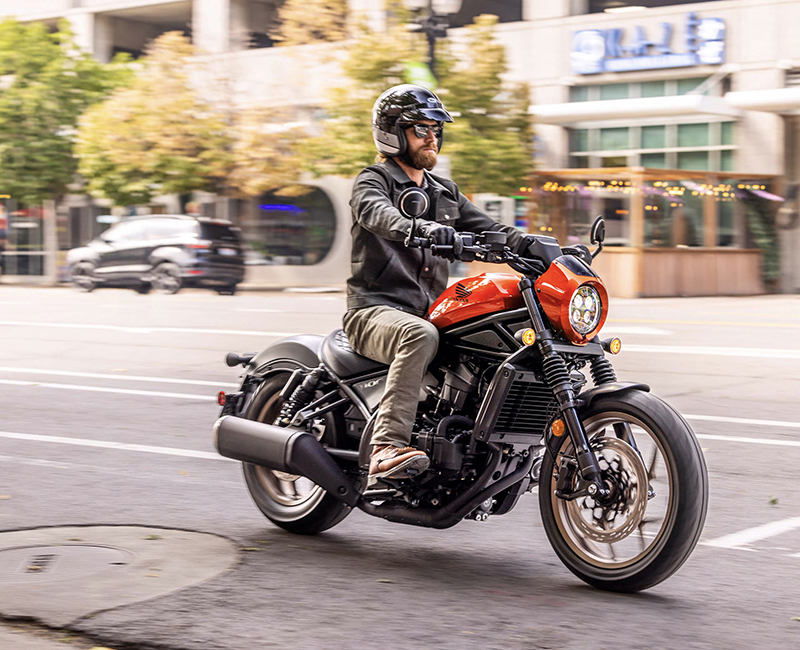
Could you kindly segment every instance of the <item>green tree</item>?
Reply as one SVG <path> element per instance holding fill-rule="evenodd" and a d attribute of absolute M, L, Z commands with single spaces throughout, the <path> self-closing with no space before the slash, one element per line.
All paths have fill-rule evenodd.
<path fill-rule="evenodd" d="M 440 75 L 437 92 L 455 117 L 455 122 L 446 126 L 444 154 L 450 156 L 453 178 L 465 193 L 484 192 L 512 194 L 532 168 L 532 128 L 528 114 L 529 92 L 527 86 L 503 84 L 502 76 L 507 70 L 504 47 L 495 40 L 496 16 L 481 16 L 467 29 L 466 40 L 452 45 L 444 38 L 438 45 L 437 69 Z M 403 23 L 407 16 L 396 2 L 392 4 L 387 32 L 373 32 L 362 26 L 358 38 L 348 46 L 348 55 L 342 65 L 349 83 L 344 87 L 334 89 L 325 107 L 327 115 L 321 135 L 301 144 L 301 154 L 307 168 L 316 174 L 336 174 L 351 177 L 375 160 L 375 150 L 371 134 L 371 107 L 378 95 L 389 87 L 406 81 L 411 67 L 427 60 L 427 46 L 421 35 L 409 31 Z"/>
<path fill-rule="evenodd" d="M 51 34 L 45 25 L 39 23 L 23 24 L 13 20 L 5 20 L 0 25 L 0 177 L 2 181 L 2 191 L 26 203 L 32 204 L 62 196 L 74 180 L 77 163 L 74 153 L 74 140 L 79 117 L 87 107 L 101 100 L 130 77 L 124 60 L 118 58 L 113 64 L 103 65 L 77 48 L 66 22 L 61 23 L 57 32 Z"/>
<path fill-rule="evenodd" d="M 81 121 L 77 150 L 80 160 L 79 171 L 88 181 L 87 188 L 93 195 L 113 200 L 117 204 L 126 205 L 148 203 L 154 195 L 177 193 L 181 194 L 197 190 L 217 190 L 224 185 L 231 163 L 231 138 L 225 116 L 199 94 L 190 81 L 193 49 L 188 39 L 179 32 L 168 32 L 154 41 L 129 87 L 117 90 L 108 100 L 88 110 Z"/>
<path fill-rule="evenodd" d="M 348 0 L 287 0 L 279 9 L 278 22 L 278 27 L 271 32 L 271 37 L 280 45 L 300 45 L 312 43 L 338 41 L 345 39 L 347 35 Z"/>
<path fill-rule="evenodd" d="M 441 98 L 450 110 L 459 114 L 454 124 L 447 126 L 447 139 L 453 177 L 465 193 L 492 192 L 499 194 L 512 194 L 532 171 L 533 137 L 531 122 L 528 112 L 530 90 L 526 84 L 511 85 L 503 83 L 502 77 L 507 71 L 504 47 L 495 38 L 496 16 L 483 15 L 476 18 L 474 24 L 468 27 L 465 41 L 456 47 L 452 43 L 442 49 L 440 72 Z"/>

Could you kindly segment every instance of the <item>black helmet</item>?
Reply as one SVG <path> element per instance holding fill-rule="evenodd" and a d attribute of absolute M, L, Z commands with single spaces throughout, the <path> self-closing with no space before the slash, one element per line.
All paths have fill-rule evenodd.
<path fill-rule="evenodd" d="M 431 91 L 421 86 L 409 84 L 402 84 L 391 88 L 382 93 L 375 102 L 372 113 L 372 129 L 375 145 L 380 153 L 390 157 L 401 156 L 406 152 L 407 142 L 403 125 L 424 120 L 431 120 L 441 123 L 454 121 L 436 95 Z M 441 150 L 444 135 L 439 135 L 437 147 Z"/>

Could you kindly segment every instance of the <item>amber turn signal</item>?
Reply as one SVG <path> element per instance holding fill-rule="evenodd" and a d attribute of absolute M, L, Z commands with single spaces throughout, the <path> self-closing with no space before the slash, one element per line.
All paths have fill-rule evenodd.
<path fill-rule="evenodd" d="M 564 421 L 560 419 L 556 419 L 553 423 L 551 427 L 552 434 L 558 437 L 562 436 L 565 432 L 566 429 Z"/>
<path fill-rule="evenodd" d="M 605 340 L 601 342 L 603 349 L 613 355 L 618 354 L 621 350 L 621 340 L 615 337 L 615 338 Z"/>

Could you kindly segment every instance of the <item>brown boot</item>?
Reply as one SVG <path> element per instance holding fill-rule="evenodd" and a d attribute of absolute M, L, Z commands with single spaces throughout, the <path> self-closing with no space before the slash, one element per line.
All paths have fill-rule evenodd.
<path fill-rule="evenodd" d="M 406 478 L 409 474 L 409 470 L 416 470 L 416 474 L 427 469 L 430 463 L 429 459 L 423 451 L 410 447 L 401 448 L 390 445 L 378 445 L 373 448 L 370 458 L 368 486 L 372 485 L 382 478 L 395 479 Z"/>

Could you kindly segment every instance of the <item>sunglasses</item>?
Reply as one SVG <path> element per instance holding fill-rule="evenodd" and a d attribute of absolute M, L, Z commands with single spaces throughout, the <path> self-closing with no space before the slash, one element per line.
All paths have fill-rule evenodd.
<path fill-rule="evenodd" d="M 430 125 L 417 123 L 411 125 L 407 128 L 413 128 L 416 137 L 423 139 L 427 138 L 429 130 L 437 140 L 442 135 L 443 129 L 442 125 Z"/>

